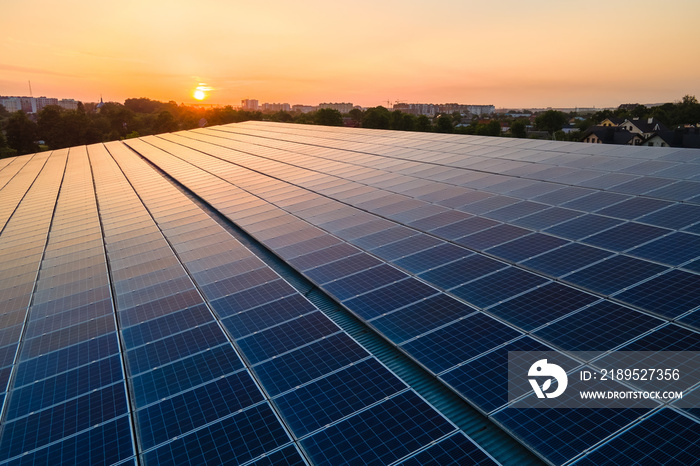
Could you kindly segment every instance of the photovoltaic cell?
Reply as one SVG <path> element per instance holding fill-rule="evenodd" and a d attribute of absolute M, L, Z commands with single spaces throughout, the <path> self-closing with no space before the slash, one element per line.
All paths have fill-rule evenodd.
<path fill-rule="evenodd" d="M 406 386 L 375 359 L 368 359 L 361 362 L 276 398 L 275 402 L 296 435 L 302 437 L 334 422 L 356 411 L 386 398 L 406 388 Z"/>
<path fill-rule="evenodd" d="M 344 464 L 387 464 L 397 460 L 451 432 L 455 428 L 433 410 L 428 410 L 425 402 L 412 392 L 407 392 L 389 399 L 384 402 L 304 439 L 301 443 L 314 463 L 331 465 Z"/>
<path fill-rule="evenodd" d="M 474 309 L 447 295 L 440 294 L 388 314 L 374 319 L 370 323 L 388 338 L 398 344 L 408 339 L 458 319 L 474 313 Z"/>
<path fill-rule="evenodd" d="M 493 459 L 488 456 L 463 434 L 459 433 L 451 436 L 433 445 L 412 457 L 397 464 L 404 466 L 419 466 L 427 464 L 455 464 L 464 463 L 486 465 L 493 464 L 497 464 Z"/>
<path fill-rule="evenodd" d="M 289 442 L 289 438 L 268 404 L 260 404 L 174 440 L 144 454 L 145 463 L 164 464 L 222 464 L 226 463 L 241 464 Z"/>
<path fill-rule="evenodd" d="M 471 304 L 481 308 L 485 308 L 530 289 L 541 285 L 547 282 L 546 278 L 512 267 L 510 267 L 477 280 L 468 283 L 451 290 L 452 293 Z"/>
<path fill-rule="evenodd" d="M 403 349 L 436 374 L 489 350 L 503 343 L 518 337 L 521 333 L 509 327 L 482 313 L 477 313 L 433 332 L 402 344 Z"/>
<path fill-rule="evenodd" d="M 556 277 L 560 277 L 576 270 L 587 266 L 604 259 L 613 255 L 615 253 L 601 249 L 576 243 L 572 243 L 562 247 L 523 262 L 522 265 L 538 272 Z"/>
<path fill-rule="evenodd" d="M 567 276 L 565 280 L 575 285 L 581 286 L 602 294 L 607 295 L 623 289 L 666 270 L 663 266 L 625 256 L 619 255 L 593 265 Z"/>
<path fill-rule="evenodd" d="M 445 289 L 448 289 L 502 269 L 506 268 L 507 264 L 495 260 L 478 254 L 475 254 L 433 269 L 418 276 L 423 279 Z"/>
<path fill-rule="evenodd" d="M 661 320 L 607 301 L 602 301 L 570 316 L 537 330 L 534 334 L 553 345 L 566 351 L 608 351 L 662 324 Z"/>
<path fill-rule="evenodd" d="M 603 445 L 576 462 L 577 465 L 595 465 L 609 462 L 613 464 L 642 464 L 646 463 L 667 464 L 675 463 L 680 464 L 691 464 L 696 461 L 700 453 L 700 448 L 695 440 L 700 434 L 700 424 L 668 408 L 659 411 Z"/>
<path fill-rule="evenodd" d="M 700 306 L 700 276 L 679 270 L 672 270 L 666 273 L 616 295 L 615 298 L 653 313 L 670 318 L 675 318 L 687 311 Z"/>
<path fill-rule="evenodd" d="M 437 290 L 413 278 L 408 278 L 401 281 L 391 284 L 379 289 L 349 300 L 344 303 L 348 308 L 363 318 L 368 320 L 382 314 L 387 313 L 411 303 L 427 298 L 438 293 Z"/>
<path fill-rule="evenodd" d="M 598 300 L 598 297 L 557 283 L 549 283 L 543 286 L 505 302 L 490 308 L 489 312 L 525 330 L 530 331 L 550 321 L 575 311 Z"/>
<path fill-rule="evenodd" d="M 525 351 L 529 352 L 544 351 L 553 351 L 551 348 L 527 336 L 524 336 L 468 362 L 460 365 L 440 375 L 440 378 L 484 412 L 488 413 L 508 403 L 508 352 L 513 351 Z"/>

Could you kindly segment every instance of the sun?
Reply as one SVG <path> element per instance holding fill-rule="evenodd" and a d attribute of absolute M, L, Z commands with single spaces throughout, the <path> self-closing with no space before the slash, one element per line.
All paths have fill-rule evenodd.
<path fill-rule="evenodd" d="M 206 95 L 204 91 L 198 88 L 199 89 L 196 89 L 193 95 L 195 99 L 199 100 L 203 100 L 204 99 Z"/>

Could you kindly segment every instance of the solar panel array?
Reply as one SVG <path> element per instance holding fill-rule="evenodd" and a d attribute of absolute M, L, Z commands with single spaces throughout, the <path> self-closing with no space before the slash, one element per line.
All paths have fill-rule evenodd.
<path fill-rule="evenodd" d="M 1 460 L 14 464 L 81 462 L 89 463 L 400 464 L 496 463 L 487 446 L 476 443 L 214 218 L 222 215 L 302 275 L 545 462 L 589 464 L 664 461 L 683 463 L 700 456 L 699 412 L 660 402 L 654 409 L 522 409 L 509 406 L 506 388 L 509 351 L 590 351 L 591 358 L 573 357 L 571 369 L 602 366 L 613 351 L 700 351 L 700 151 L 399 132 L 249 122 L 0 160 L 0 399 L 2 403 Z"/>

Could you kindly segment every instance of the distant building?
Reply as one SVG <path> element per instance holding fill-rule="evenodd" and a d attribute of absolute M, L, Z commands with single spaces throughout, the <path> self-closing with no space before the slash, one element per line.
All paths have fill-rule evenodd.
<path fill-rule="evenodd" d="M 259 109 L 259 105 L 258 100 L 254 99 L 243 99 L 241 102 L 241 109 L 246 110 L 254 111 L 258 111 Z"/>
<path fill-rule="evenodd" d="M 291 108 L 290 104 L 286 103 L 263 103 L 261 106 L 261 110 L 264 111 L 274 112 L 285 111 L 290 112 Z"/>
<path fill-rule="evenodd" d="M 67 110 L 77 110 L 78 108 L 79 101 L 77 101 L 73 99 L 62 99 L 59 101 L 57 101 L 56 105 L 58 105 L 63 108 Z M 101 102 L 103 106 L 103 102 L 101 101 Z"/>
<path fill-rule="evenodd" d="M 451 114 L 457 112 L 461 114 L 468 114 L 478 116 L 489 115 L 495 113 L 495 106 L 491 105 L 469 105 L 453 103 L 440 104 L 404 103 L 398 103 L 393 106 L 393 110 L 399 110 L 405 113 L 419 115 L 434 116 L 438 114 Z"/>
<path fill-rule="evenodd" d="M 76 110 L 78 107 L 78 101 L 71 99 L 63 99 L 59 101 L 57 98 L 50 98 L 43 96 L 39 97 L 15 96 L 0 96 L 0 103 L 7 111 L 14 112 L 21 110 L 28 114 L 34 114 L 39 112 L 48 105 L 58 105 L 68 110 Z"/>
<path fill-rule="evenodd" d="M 352 103 L 321 103 L 318 105 L 318 109 L 328 108 L 336 110 L 343 114 L 349 113 L 354 107 Z"/>
<path fill-rule="evenodd" d="M 304 113 L 308 113 L 312 112 L 316 110 L 316 107 L 307 105 L 296 104 L 292 106 L 292 111 L 297 112 Z"/>

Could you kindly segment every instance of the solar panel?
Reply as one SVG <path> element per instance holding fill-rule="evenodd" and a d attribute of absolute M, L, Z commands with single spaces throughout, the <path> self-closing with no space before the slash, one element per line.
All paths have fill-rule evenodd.
<path fill-rule="evenodd" d="M 507 356 L 514 351 L 690 351 L 700 346 L 698 260 L 697 157 L 688 150 L 667 151 L 543 141 L 249 122 L 30 155 L 0 162 L 0 460 L 14 464 L 48 462 L 135 464 L 143 462 L 281 464 L 333 464 L 367 462 L 406 464 L 578 462 L 687 462 L 696 456 L 696 415 L 672 405 L 656 409 L 526 410 L 507 404 Z M 572 369 L 596 356 L 569 358 Z M 472 413 L 465 401 L 487 417 Z"/>

